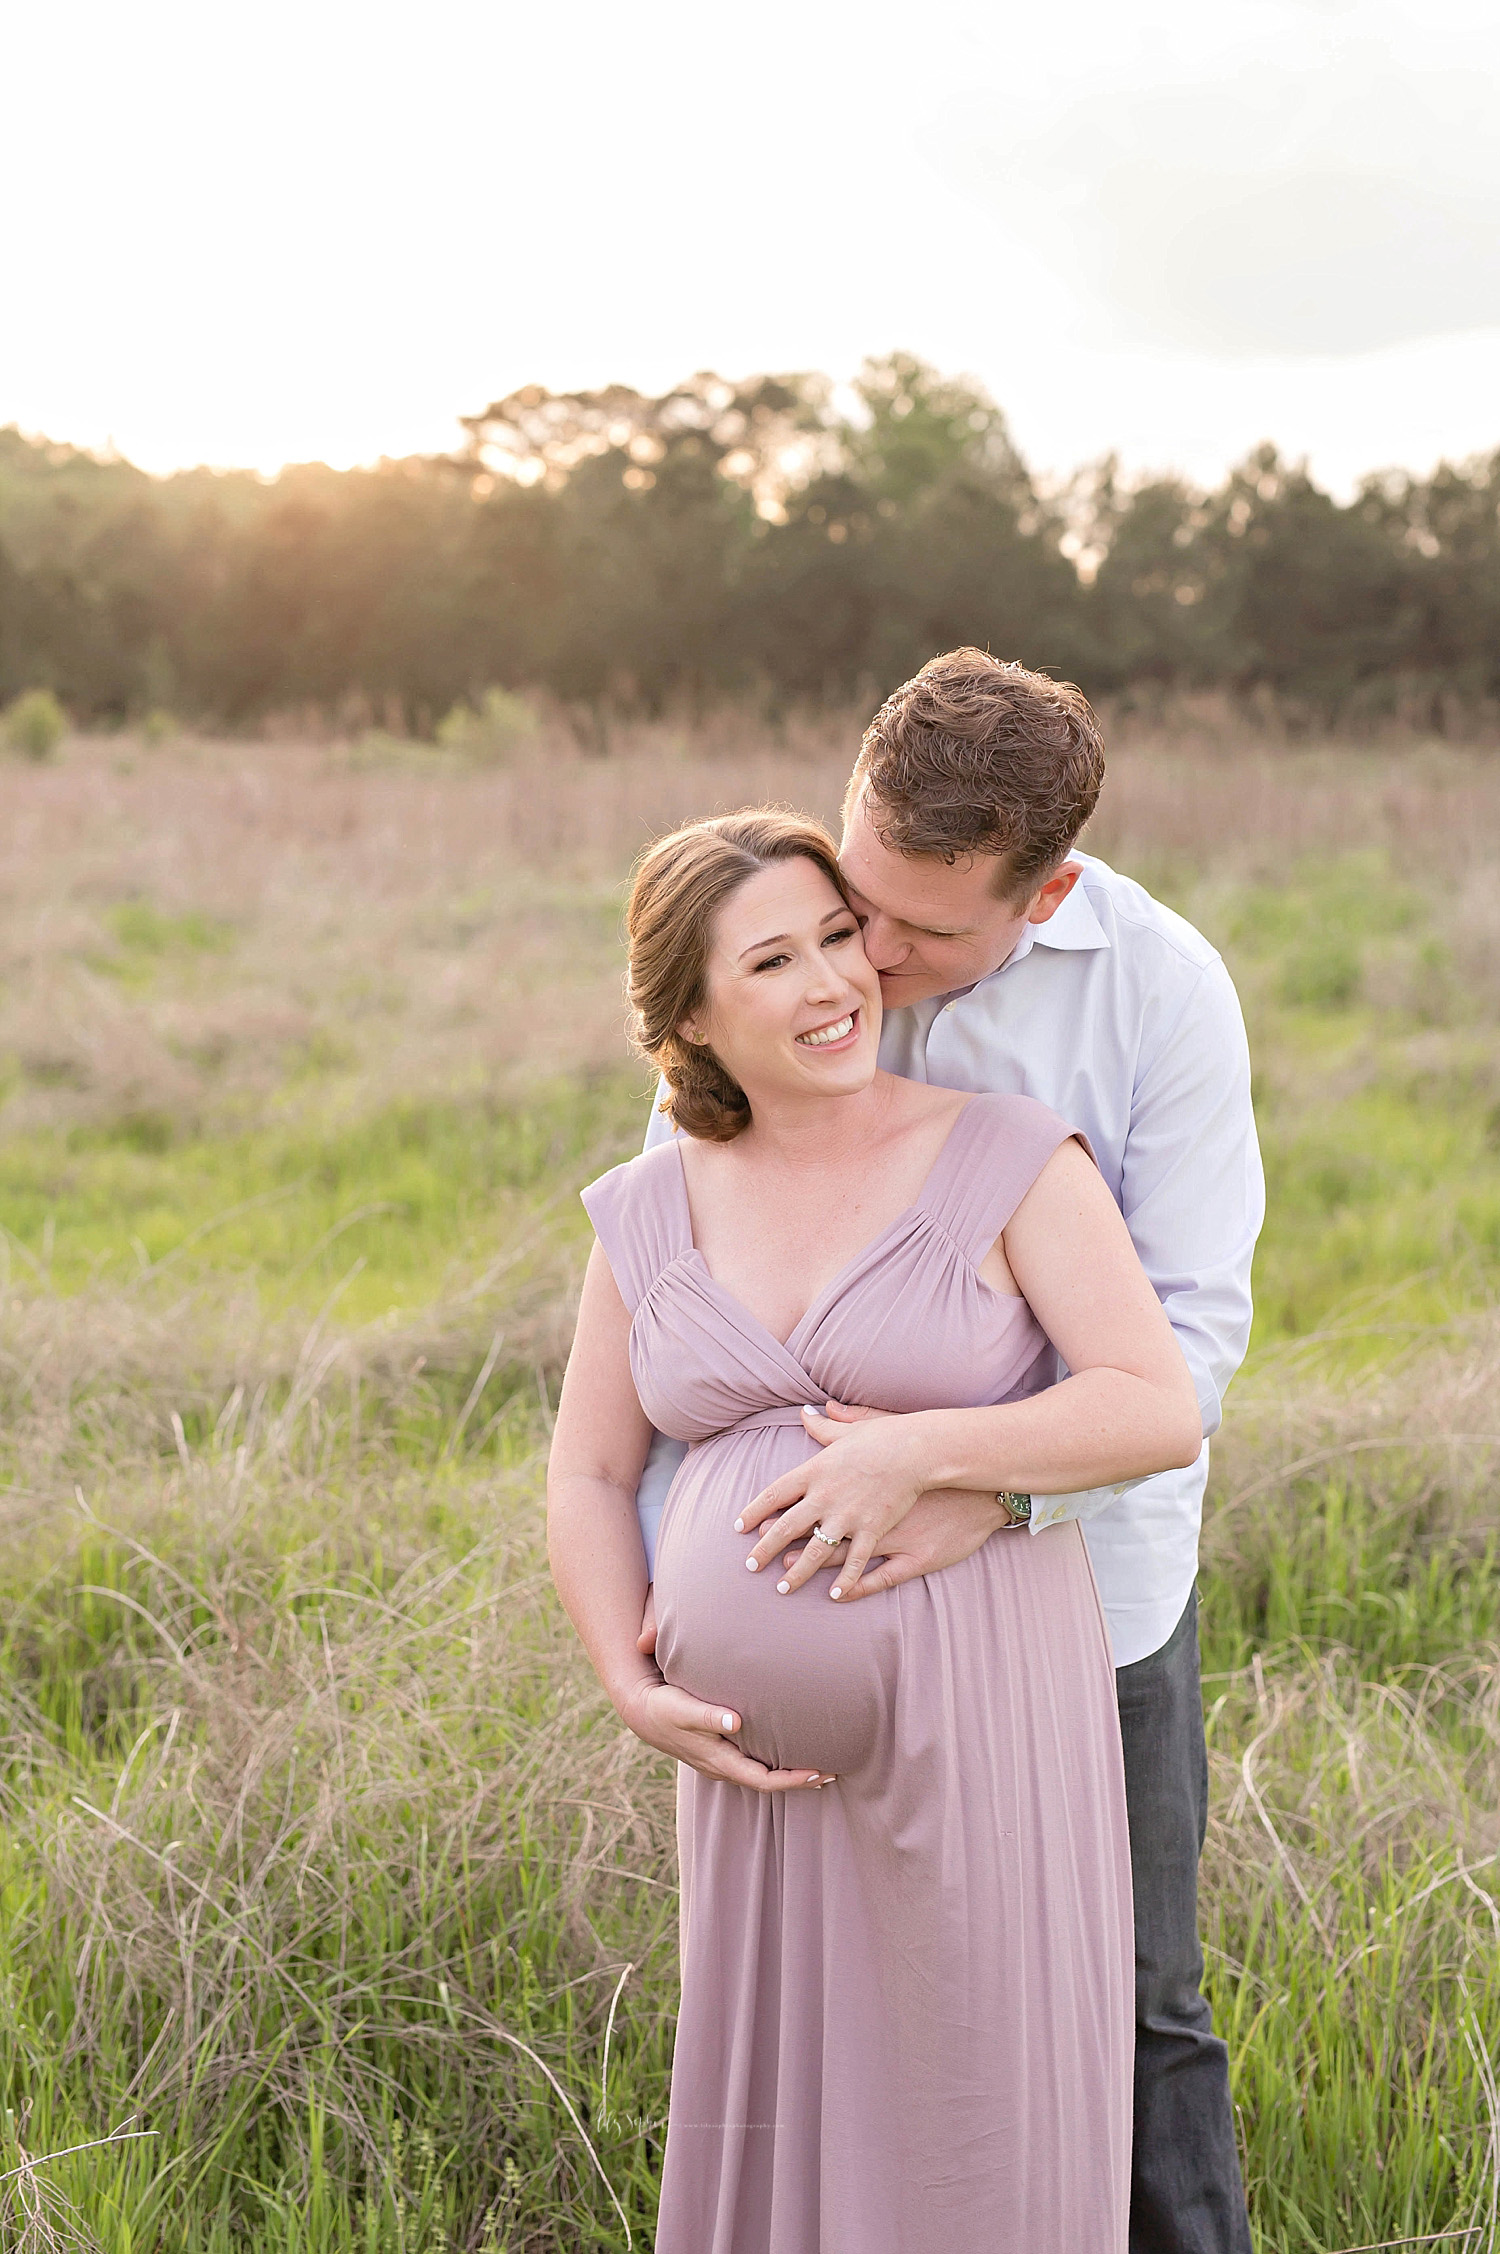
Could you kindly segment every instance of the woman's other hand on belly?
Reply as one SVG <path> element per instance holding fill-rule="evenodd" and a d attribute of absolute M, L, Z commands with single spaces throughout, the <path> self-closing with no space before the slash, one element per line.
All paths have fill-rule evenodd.
<path fill-rule="evenodd" d="M 646 1680 L 634 1686 L 619 1708 L 622 1720 L 642 1741 L 710 1778 L 761 1792 L 819 1788 L 837 1778 L 815 1769 L 773 1769 L 747 1755 L 732 1740 L 743 1719 L 734 1709 L 713 1705 L 667 1682 Z"/>

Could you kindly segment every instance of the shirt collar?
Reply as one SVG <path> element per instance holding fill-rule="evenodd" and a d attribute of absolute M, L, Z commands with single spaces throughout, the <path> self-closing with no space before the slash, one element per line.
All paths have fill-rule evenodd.
<path fill-rule="evenodd" d="M 1043 924 L 1026 923 L 1014 949 L 1005 962 L 979 980 L 923 1003 L 909 1005 L 918 1015 L 925 1032 L 942 1010 L 955 1008 L 963 1000 L 993 983 L 1026 957 L 1037 944 L 1061 951 L 1091 951 L 1109 948 L 1111 944 L 1084 889 L 1081 877 L 1054 915 Z M 1087 871 L 1088 856 L 1076 855 Z"/>
<path fill-rule="evenodd" d="M 1058 951 L 1089 951 L 1109 948 L 1110 942 L 1085 891 L 1084 879 L 1080 877 L 1054 915 L 1043 923 L 1026 923 L 1010 956 L 989 978 L 998 977 L 1024 959 L 1035 945 Z"/>

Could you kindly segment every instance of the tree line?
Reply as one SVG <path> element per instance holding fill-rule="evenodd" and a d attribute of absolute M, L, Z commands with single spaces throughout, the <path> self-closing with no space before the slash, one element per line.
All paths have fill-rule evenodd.
<path fill-rule="evenodd" d="M 199 724 L 238 727 L 296 708 L 421 732 L 487 688 L 544 689 L 572 705 L 648 707 L 754 693 L 774 704 L 881 692 L 941 648 L 974 642 L 1110 694 L 1146 685 L 1272 696 L 1325 722 L 1401 709 L 1441 726 L 1444 713 L 1500 698 L 1500 452 L 1431 474 L 1374 473 L 1343 503 L 1264 445 L 1210 492 L 1173 477 L 1126 483 L 1109 460 L 1050 490 L 1031 475 L 990 398 L 904 354 L 869 362 L 846 394 L 816 374 L 730 381 L 705 373 L 656 398 L 622 386 L 565 395 L 527 386 L 464 421 L 466 442 L 453 452 L 340 473 L 313 463 L 272 478 L 202 469 L 154 479 L 125 462 L 0 431 L 0 702 L 45 687 L 89 725 L 169 711 Z"/>

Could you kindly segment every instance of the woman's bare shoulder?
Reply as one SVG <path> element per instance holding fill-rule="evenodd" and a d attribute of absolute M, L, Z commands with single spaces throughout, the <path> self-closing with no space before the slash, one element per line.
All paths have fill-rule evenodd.
<path fill-rule="evenodd" d="M 890 1109 L 888 1115 L 894 1125 L 901 1127 L 920 1124 L 950 1123 L 974 1098 L 969 1094 L 938 1085 L 910 1080 L 881 1071 L 876 1077 Z"/>

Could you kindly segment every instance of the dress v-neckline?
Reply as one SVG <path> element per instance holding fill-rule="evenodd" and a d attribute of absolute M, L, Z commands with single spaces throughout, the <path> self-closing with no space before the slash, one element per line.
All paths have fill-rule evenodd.
<path fill-rule="evenodd" d="M 707 1280 L 717 1294 L 801 1367 L 795 1344 L 814 1316 L 822 1312 L 826 1301 L 853 1272 L 904 1223 L 921 1210 L 939 1170 L 950 1149 L 958 1129 L 979 1097 L 971 1094 L 958 1111 L 915 1196 L 890 1222 L 855 1252 L 819 1290 L 785 1339 L 779 1339 L 745 1302 L 714 1277 L 704 1255 L 693 1240 L 691 1211 L 680 1137 L 673 1138 L 688 1253 L 699 1263 Z"/>

